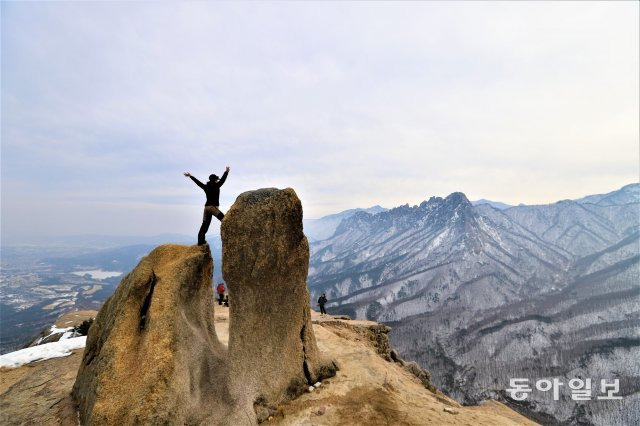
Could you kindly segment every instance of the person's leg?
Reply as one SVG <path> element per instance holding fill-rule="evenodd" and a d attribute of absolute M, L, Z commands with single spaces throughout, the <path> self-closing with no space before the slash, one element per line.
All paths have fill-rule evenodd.
<path fill-rule="evenodd" d="M 219 206 L 214 206 L 213 209 L 213 215 L 220 221 L 222 221 L 224 217 L 224 214 L 219 210 Z"/>
<path fill-rule="evenodd" d="M 198 245 L 203 245 L 206 243 L 205 236 L 207 232 L 211 222 L 212 214 L 211 209 L 207 208 L 210 206 L 205 206 L 203 217 L 203 221 L 200 229 L 198 235 Z"/>

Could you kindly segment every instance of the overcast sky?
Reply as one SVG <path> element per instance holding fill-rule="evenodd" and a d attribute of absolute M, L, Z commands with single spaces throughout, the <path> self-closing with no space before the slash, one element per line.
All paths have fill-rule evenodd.
<path fill-rule="evenodd" d="M 225 211 L 240 192 L 261 187 L 294 187 L 302 201 L 306 217 L 316 217 L 354 207 L 395 206 L 461 190 L 471 199 L 485 198 L 510 203 L 545 203 L 613 190 L 639 180 L 639 89 L 638 2 L 498 2 L 352 3 L 66 2 L 60 3 L 2 2 L 2 240 L 15 241 L 35 235 L 196 233 L 205 194 L 181 173 L 190 171 L 202 180 L 230 165 L 232 169 L 220 201 Z"/>

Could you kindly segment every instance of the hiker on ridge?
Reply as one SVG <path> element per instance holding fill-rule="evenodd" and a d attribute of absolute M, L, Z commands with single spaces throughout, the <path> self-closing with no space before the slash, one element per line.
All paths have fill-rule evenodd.
<path fill-rule="evenodd" d="M 219 297 L 218 304 L 221 305 L 223 304 L 224 300 L 225 286 L 222 282 L 218 284 L 217 288 L 217 292 Z"/>
<path fill-rule="evenodd" d="M 325 309 L 325 304 L 327 303 L 327 299 L 325 293 L 322 293 L 322 294 L 318 300 L 318 304 L 320 308 L 321 314 L 322 315 L 326 315 L 327 313 Z"/>
<path fill-rule="evenodd" d="M 188 172 L 183 173 L 186 177 L 190 177 L 198 186 L 204 190 L 207 198 L 204 209 L 203 221 L 198 234 L 198 245 L 202 245 L 206 244 L 205 235 L 211 223 L 212 216 L 214 216 L 221 222 L 225 215 L 219 210 L 219 200 L 220 188 L 224 183 L 230 170 L 230 166 L 227 166 L 225 171 L 221 178 L 214 174 L 210 174 L 208 183 L 204 184 L 194 177 Z"/>

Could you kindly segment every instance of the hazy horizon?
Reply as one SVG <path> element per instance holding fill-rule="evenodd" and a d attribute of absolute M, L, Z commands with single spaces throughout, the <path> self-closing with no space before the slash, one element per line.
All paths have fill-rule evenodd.
<path fill-rule="evenodd" d="M 202 3 L 90 2 L 1 3 L 2 40 L 2 239 L 8 241 L 60 235 L 123 235 L 194 234 L 201 220 L 204 193 L 181 173 L 189 171 L 202 180 L 231 166 L 231 174 L 221 193 L 221 210 L 226 211 L 239 193 L 262 187 L 294 187 L 310 219 L 356 207 L 412 205 L 434 195 L 464 192 L 470 200 L 485 199 L 511 204 L 544 204 L 612 191 L 640 180 L 638 2 L 498 3 Z"/>
<path fill-rule="evenodd" d="M 99 238 L 101 237 L 117 239 L 131 239 L 130 244 L 145 243 L 145 242 L 136 241 L 137 238 L 144 239 L 153 240 L 158 237 L 174 237 L 178 238 L 183 237 L 188 237 L 196 241 L 195 229 L 190 232 L 166 232 L 160 233 L 138 234 L 133 233 L 127 234 L 111 234 L 89 233 L 65 234 L 53 234 L 41 237 L 37 236 L 29 236 L 23 241 L 18 241 L 11 239 L 7 242 L 4 236 L 1 241 L 2 245 L 8 246 L 26 244 L 26 245 L 42 243 L 56 244 L 59 243 L 72 243 L 75 238 L 81 242 L 93 238 Z M 343 210 L 328 213 L 320 217 L 307 217 L 305 213 L 304 220 L 314 220 L 353 209 L 361 208 L 366 209 L 374 207 L 382 207 L 388 209 L 392 209 L 407 204 L 416 205 L 418 204 L 404 203 L 391 206 L 382 206 L 378 204 L 367 206 L 356 206 L 347 208 Z M 214 235 L 219 235 L 219 223 L 212 222 L 209 234 Z M 489 200 L 485 198 L 470 199 L 470 203 L 482 200 L 501 203 L 501 200 Z M 448 194 L 436 194 L 425 197 L 422 201 L 428 200 L 432 196 L 445 198 Z M 576 200 L 591 195 L 599 195 L 594 193 L 592 194 L 583 194 L 579 196 L 567 199 Z M 612 189 L 603 193 L 612 192 L 630 184 L 626 184 L 619 188 Z M 547 203 L 540 204 L 551 204 L 564 200 L 554 200 Z M 523 204 L 519 203 L 511 206 L 516 207 Z M 163 240 L 156 243 L 163 243 L 168 242 Z M 456 192 L 465 192 L 463 191 L 453 191 Z M 637 184 L 636 181 L 631 184 Z"/>

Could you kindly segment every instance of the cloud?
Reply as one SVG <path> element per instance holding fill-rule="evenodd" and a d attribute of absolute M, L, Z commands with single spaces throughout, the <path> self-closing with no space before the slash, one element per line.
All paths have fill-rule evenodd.
<path fill-rule="evenodd" d="M 286 3 L 4 3 L 2 10 L 2 170 L 3 236 L 10 218 L 14 235 L 28 232 L 42 217 L 25 207 L 37 199 L 56 203 L 57 223 L 48 222 L 39 232 L 86 232 L 94 229 L 96 203 L 108 203 L 112 220 L 105 232 L 137 231 L 131 202 L 158 213 L 169 207 L 192 203 L 198 216 L 202 194 L 180 175 L 187 170 L 202 178 L 231 164 L 233 171 L 222 193 L 222 203 L 228 206 L 239 192 L 263 186 L 295 187 L 311 217 L 359 206 L 417 203 L 429 196 L 463 190 L 471 198 L 490 198 L 512 203 L 537 203 L 607 191 L 638 179 L 638 3 Z M 162 214 L 155 214 L 144 225 L 149 233 L 173 232 Z"/>

